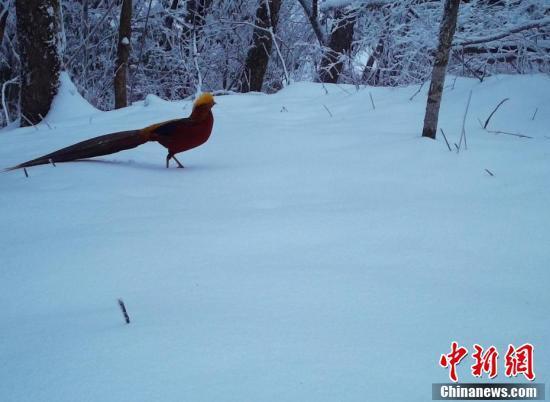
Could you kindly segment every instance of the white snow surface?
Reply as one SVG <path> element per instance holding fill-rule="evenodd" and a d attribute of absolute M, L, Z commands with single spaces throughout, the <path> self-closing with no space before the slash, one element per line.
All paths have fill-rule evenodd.
<path fill-rule="evenodd" d="M 499 381 L 505 381 L 503 358 L 508 344 L 534 344 L 537 382 L 550 382 L 550 327 L 548 317 L 550 273 L 550 78 L 541 76 L 496 76 L 483 81 L 448 78 L 439 121 L 451 143 L 458 142 L 468 91 L 474 91 L 466 125 L 468 150 L 450 153 L 440 135 L 436 141 L 420 138 L 427 88 L 410 101 L 418 87 L 392 89 L 296 83 L 274 95 L 217 96 L 213 136 L 206 145 L 178 156 L 186 169 L 164 169 L 165 149 L 156 143 L 92 160 L 30 168 L 28 180 L 21 170 L 0 174 L 0 327 L 0 401 L 430 401 L 432 382 L 448 382 L 448 371 L 437 364 L 454 339 L 471 351 L 473 343 L 499 348 Z M 190 102 L 163 102 L 154 97 L 117 111 L 99 112 L 68 91 L 61 92 L 46 125 L 0 131 L 0 159 L 4 168 L 96 135 L 144 126 L 190 113 Z M 530 135 L 532 139 L 486 133 L 479 126 L 503 97 L 511 97 L 494 115 L 488 128 Z M 459 365 L 459 380 L 472 383 L 470 355 Z M 116 299 L 124 298 L 132 323 L 125 326 Z M 369 93 L 377 109 L 372 110 Z"/>
<path fill-rule="evenodd" d="M 64 123 L 71 119 L 80 118 L 77 122 L 77 124 L 82 122 L 82 116 L 92 116 L 101 112 L 91 105 L 81 96 L 67 73 L 64 70 L 60 75 L 60 84 L 58 94 L 54 99 L 52 106 L 45 120 L 48 124 L 60 122 L 60 123 Z"/>

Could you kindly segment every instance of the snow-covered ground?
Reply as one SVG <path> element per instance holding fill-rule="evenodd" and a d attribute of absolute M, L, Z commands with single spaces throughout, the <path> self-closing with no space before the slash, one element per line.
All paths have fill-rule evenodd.
<path fill-rule="evenodd" d="M 0 174 L 0 401 L 425 401 L 431 399 L 431 383 L 448 381 L 448 370 L 438 367 L 439 355 L 448 352 L 453 339 L 470 349 L 474 343 L 499 347 L 499 381 L 505 381 L 502 359 L 508 344 L 534 344 L 537 382 L 550 382 L 550 185 L 550 78 L 543 76 L 497 76 L 484 81 L 448 78 L 440 122 L 451 143 L 458 141 L 469 90 L 474 90 L 466 127 L 468 151 L 449 152 L 442 137 L 435 141 L 420 138 L 427 88 L 410 101 L 418 87 L 390 89 L 296 83 L 274 95 L 249 94 L 217 97 L 214 132 L 208 144 L 179 156 L 187 169 L 164 169 L 165 150 L 153 142 L 133 150 L 88 161 L 30 168 L 28 180 L 21 171 Z M 48 125 L 0 131 L 0 160 L 3 168 L 96 135 L 139 127 L 190 113 L 190 102 L 165 102 L 155 97 L 118 111 L 100 112 L 83 103 L 65 80 L 63 93 L 48 118 Z M 511 97 L 492 117 L 489 128 L 528 135 L 533 139 L 486 133 L 479 126 L 503 97 Z M 133 323 L 125 325 L 116 301 L 123 297 Z M 459 369 L 460 381 L 473 382 L 466 359 Z M 377 109 L 372 110 L 369 92 Z"/>

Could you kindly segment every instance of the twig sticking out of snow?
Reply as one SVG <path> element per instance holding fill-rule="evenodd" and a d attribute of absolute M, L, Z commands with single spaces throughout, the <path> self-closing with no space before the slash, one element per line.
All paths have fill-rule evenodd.
<path fill-rule="evenodd" d="M 335 86 L 343 92 L 347 94 L 347 95 L 351 95 L 352 93 L 344 88 L 343 86 L 339 84 L 335 84 Z"/>
<path fill-rule="evenodd" d="M 465 127 L 465 123 L 472 95 L 472 91 L 470 91 L 463 119 L 461 134 L 458 145 L 457 152 L 459 152 L 462 144 L 462 141 L 464 141 L 464 147 L 467 151 L 467 145 Z"/>
<path fill-rule="evenodd" d="M 522 138 L 527 138 L 532 139 L 533 137 L 521 134 L 522 133 L 514 133 L 496 130 L 487 130 L 487 132 L 495 134 L 502 134 L 514 136 Z"/>
<path fill-rule="evenodd" d="M 48 122 L 46 121 L 42 115 L 42 114 L 39 113 L 39 117 L 43 120 L 41 121 L 44 122 L 51 131 L 52 128 Z"/>
<path fill-rule="evenodd" d="M 452 152 L 452 150 L 450 146 L 446 136 L 442 128 L 440 128 L 440 130 L 443 136 L 447 146 L 450 152 Z"/>
<path fill-rule="evenodd" d="M 531 119 L 533 122 L 538 111 L 538 106 L 535 110 L 535 111 Z"/>
<path fill-rule="evenodd" d="M 485 170 L 489 175 L 493 177 L 494 175 L 489 169 L 485 169 Z"/>
<path fill-rule="evenodd" d="M 421 85 L 420 85 L 418 89 L 409 99 L 409 101 L 412 101 L 416 95 L 418 95 L 422 89 L 426 81 L 423 81 Z"/>
<path fill-rule="evenodd" d="M 489 120 L 493 114 L 504 101 L 505 101 L 509 98 L 507 98 L 502 101 L 499 104 L 491 114 L 484 125 L 483 124 L 479 118 L 478 119 L 479 124 L 482 129 L 489 133 L 498 134 L 502 134 L 514 136 L 522 138 L 533 138 L 533 137 L 521 134 L 522 133 L 513 133 L 497 130 L 488 130 L 486 127 L 489 121 Z M 536 115 L 536 110 L 535 113 Z"/>
<path fill-rule="evenodd" d="M 124 303 L 122 299 L 118 299 L 118 303 L 125 319 L 126 324 L 128 324 L 130 323 L 130 319 L 128 314 Z"/>
<path fill-rule="evenodd" d="M 451 87 L 451 90 L 454 90 L 455 86 L 458 76 L 455 76 Z"/>
<path fill-rule="evenodd" d="M 373 110 L 375 110 L 375 106 L 372 94 L 373 93 L 369 92 L 369 95 L 371 102 Z"/>
<path fill-rule="evenodd" d="M 333 115 L 330 111 L 327 106 L 323 104 L 323 106 L 326 110 L 330 116 L 331 117 L 333 117 Z"/>
<path fill-rule="evenodd" d="M 509 98 L 504 98 L 494 109 L 488 117 L 485 122 L 483 126 L 483 129 L 486 129 L 489 123 L 489 122 L 493 115 L 498 109 L 502 104 L 509 100 Z"/>
<path fill-rule="evenodd" d="M 26 122 L 33 126 L 34 129 L 38 131 L 39 130 L 38 127 L 31 122 L 23 113 L 20 113 L 20 114 Z"/>

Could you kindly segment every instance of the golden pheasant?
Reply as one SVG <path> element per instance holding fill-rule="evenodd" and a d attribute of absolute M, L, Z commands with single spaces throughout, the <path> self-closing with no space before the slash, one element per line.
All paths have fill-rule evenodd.
<path fill-rule="evenodd" d="M 184 167 L 176 158 L 175 154 L 197 147 L 205 143 L 209 138 L 213 127 L 214 119 L 211 109 L 216 104 L 211 93 L 203 93 L 195 100 L 190 117 L 171 120 L 146 127 L 142 129 L 118 132 L 96 137 L 73 145 L 7 169 L 7 171 L 16 169 L 57 162 L 65 162 L 111 154 L 124 150 L 131 149 L 150 141 L 156 141 L 167 149 L 166 165 L 168 169 L 170 159 L 174 159 L 180 169 Z"/>

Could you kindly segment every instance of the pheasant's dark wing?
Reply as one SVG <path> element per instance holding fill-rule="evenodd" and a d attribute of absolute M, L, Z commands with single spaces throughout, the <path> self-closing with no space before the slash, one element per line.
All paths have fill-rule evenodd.
<path fill-rule="evenodd" d="M 171 120 L 157 125 L 151 131 L 162 136 L 167 136 L 176 135 L 177 133 L 181 133 L 181 130 L 185 130 L 187 128 L 193 127 L 194 124 L 190 118 L 184 118 L 180 119 Z"/>

